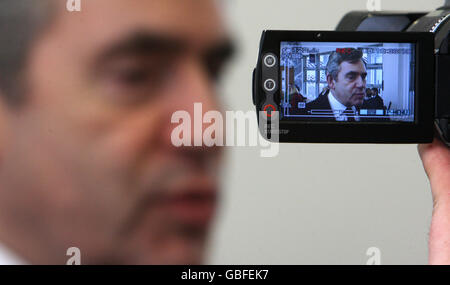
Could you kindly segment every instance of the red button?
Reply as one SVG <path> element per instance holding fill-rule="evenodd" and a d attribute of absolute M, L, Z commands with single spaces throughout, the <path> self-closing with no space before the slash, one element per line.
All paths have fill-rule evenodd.
<path fill-rule="evenodd" d="M 269 113 L 272 112 L 276 111 L 276 110 L 275 106 L 274 106 L 270 104 L 269 104 L 264 107 L 264 111 L 266 112 L 266 116 L 269 117 L 273 116 Z"/>

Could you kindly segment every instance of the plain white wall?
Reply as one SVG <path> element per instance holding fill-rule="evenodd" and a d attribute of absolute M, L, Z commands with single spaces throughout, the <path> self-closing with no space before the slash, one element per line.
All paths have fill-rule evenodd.
<path fill-rule="evenodd" d="M 425 264 L 427 260 L 427 238 L 432 209 L 430 189 L 419 159 L 415 145 L 367 145 L 281 144 L 279 156 L 274 158 L 260 158 L 258 148 L 228 148 L 223 176 L 222 203 L 211 241 L 208 262 L 214 264 L 365 264 L 368 258 L 366 251 L 372 245 L 381 249 L 381 264 Z M 332 30 L 344 14 L 350 10 L 366 10 L 366 0 L 319 0 L 309 1 L 287 0 L 226 0 L 224 5 L 226 16 L 238 45 L 239 53 L 229 68 L 223 84 L 223 99 L 228 110 L 253 110 L 251 98 L 251 72 L 255 65 L 261 31 L 265 29 L 277 29 Z M 426 11 L 435 9 L 443 4 L 444 0 L 381 0 L 382 10 L 401 10 Z"/>

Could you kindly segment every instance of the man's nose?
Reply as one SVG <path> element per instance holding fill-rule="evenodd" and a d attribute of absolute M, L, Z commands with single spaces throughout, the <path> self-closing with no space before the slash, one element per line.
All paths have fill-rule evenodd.
<path fill-rule="evenodd" d="M 216 110 L 218 108 L 218 104 L 215 92 L 215 85 L 214 83 L 206 72 L 202 64 L 198 61 L 193 60 L 188 64 L 186 65 L 185 70 L 183 81 L 183 97 L 180 101 L 180 106 L 188 110 L 193 110 L 194 104 L 197 103 L 201 103 L 202 105 L 203 113 L 205 113 L 212 110 Z M 191 114 L 192 116 L 195 114 Z"/>
<path fill-rule="evenodd" d="M 179 151 L 184 152 L 197 153 L 200 155 L 218 151 L 218 146 L 206 147 L 203 138 L 204 131 L 212 124 L 204 124 L 203 119 L 205 114 L 210 111 L 220 111 L 215 89 L 215 85 L 206 72 L 200 61 L 191 60 L 184 65 L 182 69 L 182 75 L 177 87 L 174 95 L 170 101 L 171 106 L 170 108 L 171 112 L 170 116 L 179 111 L 189 115 L 190 119 L 190 134 L 190 146 L 183 146 L 178 148 Z M 180 124 L 170 124 L 170 133 Z M 215 135 L 220 135 L 220 129 Z"/>
<path fill-rule="evenodd" d="M 361 76 L 358 76 L 356 83 L 356 87 L 359 88 L 364 88 L 366 84 L 366 83 L 365 79 L 360 75 Z"/>

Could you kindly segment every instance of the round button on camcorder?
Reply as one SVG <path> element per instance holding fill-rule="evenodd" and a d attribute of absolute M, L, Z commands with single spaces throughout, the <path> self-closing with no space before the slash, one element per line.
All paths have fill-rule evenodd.
<path fill-rule="evenodd" d="M 264 83 L 264 88 L 267 92 L 271 92 L 275 90 L 276 86 L 276 82 L 272 79 L 267 79 Z"/>
<path fill-rule="evenodd" d="M 274 67 L 276 63 L 276 59 L 274 55 L 269 54 L 265 56 L 263 61 L 264 61 L 265 66 L 269 68 Z"/>
<path fill-rule="evenodd" d="M 273 105 L 269 104 L 265 106 L 264 109 L 263 109 L 266 114 L 267 117 L 272 117 L 272 116 L 271 112 L 275 112 L 276 111 L 276 107 Z"/>

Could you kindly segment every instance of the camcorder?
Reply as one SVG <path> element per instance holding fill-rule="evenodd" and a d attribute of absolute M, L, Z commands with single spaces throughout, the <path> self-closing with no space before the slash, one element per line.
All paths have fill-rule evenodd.
<path fill-rule="evenodd" d="M 450 0 L 446 1 L 445 6 L 429 13 L 369 12 L 350 12 L 342 18 L 335 31 L 291 31 L 267 30 L 262 33 L 257 65 L 253 72 L 253 102 L 259 115 L 258 122 L 261 135 L 270 141 L 285 142 L 330 143 L 431 143 L 437 132 L 446 144 L 450 146 L 450 79 L 449 75 L 450 59 L 449 49 L 450 13 Z"/>

